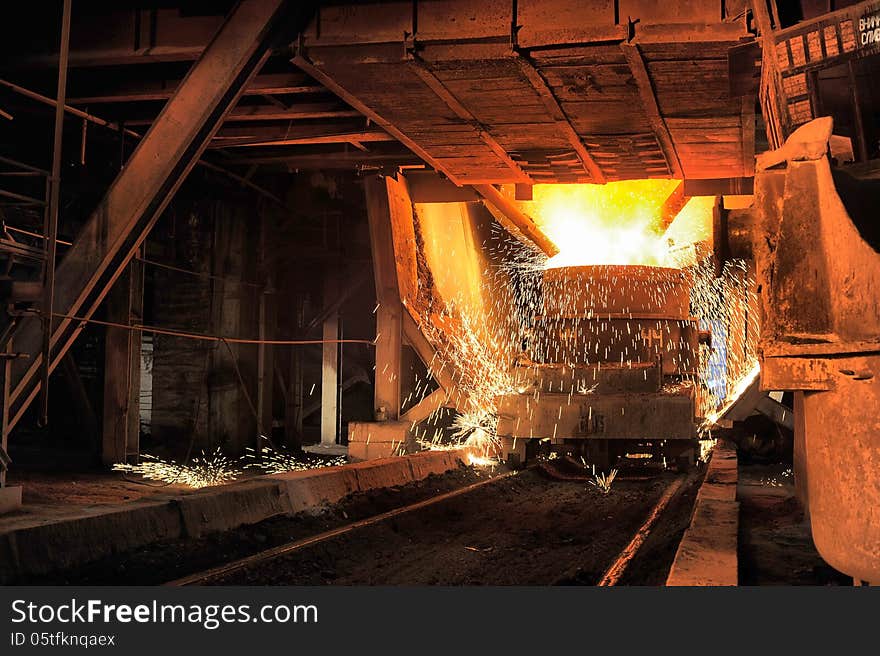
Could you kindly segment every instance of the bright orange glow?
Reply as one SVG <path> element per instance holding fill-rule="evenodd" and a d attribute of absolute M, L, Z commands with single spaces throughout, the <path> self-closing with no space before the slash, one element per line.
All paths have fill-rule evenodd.
<path fill-rule="evenodd" d="M 533 200 L 520 202 L 522 209 L 534 219 L 541 229 L 560 249 L 560 253 L 547 261 L 547 268 L 594 264 L 670 266 L 674 264 L 669 258 L 671 244 L 664 236 L 665 227 L 661 214 L 664 203 L 680 182 L 666 179 L 611 182 L 605 185 L 579 184 L 557 184 L 537 185 L 533 186 Z"/>

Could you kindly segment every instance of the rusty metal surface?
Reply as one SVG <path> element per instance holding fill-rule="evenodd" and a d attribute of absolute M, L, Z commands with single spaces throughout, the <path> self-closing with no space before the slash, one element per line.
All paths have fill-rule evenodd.
<path fill-rule="evenodd" d="M 804 402 L 806 474 L 812 533 L 818 551 L 829 564 L 857 579 L 880 585 L 880 412 L 880 355 L 869 358 L 843 359 L 835 362 L 843 371 L 852 371 L 852 375 L 840 374 L 834 391 L 804 393 Z"/>
<path fill-rule="evenodd" d="M 684 319 L 689 317 L 689 291 L 684 273 L 679 269 L 663 267 L 624 265 L 591 265 L 550 269 L 544 273 L 543 304 L 543 315 L 557 317 L 638 317 Z"/>
<path fill-rule="evenodd" d="M 490 184 L 520 181 L 524 175 L 537 182 L 601 182 L 654 177 L 741 178 L 751 147 L 740 148 L 744 133 L 740 102 L 717 102 L 729 89 L 727 50 L 747 35 L 743 21 L 724 20 L 724 3 L 710 2 L 693 11 L 671 3 L 634 4 L 631 21 L 618 20 L 609 2 L 524 3 L 505 0 L 478 3 L 442 0 L 429 2 L 383 3 L 381 9 L 354 2 L 325 8 L 301 41 L 294 62 L 387 130 L 458 184 Z M 711 137 L 689 128 L 683 117 L 698 115 L 712 121 Z M 430 67 L 430 77 L 413 67 L 413 57 Z M 398 93 L 388 94 L 383 86 L 393 82 Z M 720 152 L 718 141 L 728 145 Z"/>
<path fill-rule="evenodd" d="M 623 366 L 661 361 L 664 375 L 694 373 L 697 367 L 698 331 L 693 322 L 636 318 L 630 319 L 545 319 L 535 323 L 528 340 L 529 352 L 533 360 L 539 363 L 564 363 L 569 364 L 612 363 Z"/>
<path fill-rule="evenodd" d="M 834 388 L 834 380 L 830 365 L 828 360 L 817 358 L 784 358 L 764 357 L 762 361 L 761 382 L 762 390 L 766 391 L 781 390 L 829 390 Z"/>
<path fill-rule="evenodd" d="M 590 390 L 592 394 L 658 392 L 662 385 L 662 373 L 658 363 L 635 363 L 631 365 L 605 364 L 598 364 L 582 366 L 571 366 L 556 364 L 532 364 L 519 366 L 515 372 L 518 388 L 530 392 L 557 392 L 582 389 Z"/>
<path fill-rule="evenodd" d="M 529 357 L 538 364 L 557 363 L 571 365 L 610 363 L 626 366 L 661 362 L 663 375 L 693 373 L 697 368 L 698 332 L 696 322 L 689 320 L 689 289 L 684 273 L 679 269 L 645 266 L 601 265 L 556 268 L 545 271 L 543 290 L 543 314 L 535 319 L 527 340 Z"/>
<path fill-rule="evenodd" d="M 822 557 L 837 569 L 858 579 L 880 584 L 880 355 L 880 255 L 862 238 L 837 193 L 827 158 L 812 159 L 790 156 L 786 170 L 761 172 L 756 176 L 756 201 L 750 216 L 739 216 L 736 221 L 757 226 L 752 244 L 764 316 L 760 346 L 763 388 L 796 391 L 795 444 L 795 473 L 800 499 L 807 504 L 814 541 Z M 785 148 L 797 150 L 790 139 Z"/>
<path fill-rule="evenodd" d="M 864 241 L 853 223 L 836 191 L 828 162 L 819 160 L 789 163 L 782 198 L 778 197 L 778 187 L 773 193 L 778 208 L 778 228 L 773 230 L 775 217 L 768 216 L 764 226 L 769 229 L 773 247 L 772 268 L 759 270 L 760 282 L 765 288 L 765 320 L 763 325 L 764 341 L 793 344 L 824 343 L 839 344 L 844 351 L 842 343 L 874 339 L 880 334 L 880 298 L 876 291 L 880 286 L 880 255 Z"/>
<path fill-rule="evenodd" d="M 551 268 L 544 273 L 542 316 L 536 317 L 527 336 L 525 358 L 518 363 L 516 377 L 520 392 L 500 398 L 498 434 L 506 438 L 530 438 L 612 440 L 689 440 L 695 438 L 695 389 L 692 384 L 679 382 L 682 375 L 695 373 L 698 363 L 698 330 L 695 321 L 689 320 L 689 287 L 682 270 L 647 266 L 603 265 Z"/>
<path fill-rule="evenodd" d="M 505 437 L 565 439 L 570 438 L 617 439 L 637 440 L 642 439 L 665 439 L 672 440 L 691 439 L 695 438 L 693 386 L 683 385 L 666 393 L 616 394 L 597 395 L 593 394 L 520 394 L 501 397 L 498 410 L 500 418 L 497 433 Z"/>

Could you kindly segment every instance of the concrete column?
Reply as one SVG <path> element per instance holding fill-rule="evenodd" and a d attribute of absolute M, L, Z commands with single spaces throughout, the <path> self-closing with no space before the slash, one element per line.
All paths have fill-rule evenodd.
<path fill-rule="evenodd" d="M 2 394 L 2 407 L 0 407 L 0 450 L 1 448 L 0 457 L 3 461 L 0 465 L 0 489 L 5 488 L 7 475 L 6 466 L 6 459 L 8 455 L 9 413 L 9 400 L 11 377 L 10 378 L 11 368 L 11 339 L 7 344 L 0 344 L 5 356 L 0 360 L 0 394 Z"/>
<path fill-rule="evenodd" d="M 338 399 L 339 377 L 338 367 L 339 361 L 339 344 L 327 342 L 339 339 L 339 319 L 338 312 L 334 311 L 323 322 L 322 338 L 325 342 L 322 347 L 323 355 L 322 359 L 321 410 L 321 445 L 336 445 L 338 430 Z M 338 293 L 338 282 L 335 275 L 335 271 L 330 271 L 325 283 L 324 304 L 326 306 L 335 301 Z"/>
<path fill-rule="evenodd" d="M 105 342 L 104 393 L 101 459 L 105 465 L 130 461 L 139 454 L 141 332 L 121 328 L 107 327 Z M 106 297 L 108 321 L 128 325 L 141 320 L 143 308 L 143 264 L 133 259 Z"/>
<path fill-rule="evenodd" d="M 273 417 L 274 359 L 274 350 L 272 345 L 260 344 L 258 348 L 257 395 L 257 407 L 260 419 L 260 427 L 264 434 L 271 438 Z M 275 335 L 275 313 L 274 292 L 267 291 L 261 294 L 259 312 L 259 340 L 269 340 Z"/>
<path fill-rule="evenodd" d="M 260 295 L 258 310 L 258 335 L 261 342 L 275 337 L 277 323 L 275 293 L 272 274 L 269 270 L 269 258 L 268 253 L 271 241 L 271 215 L 263 211 L 260 238 L 259 277 L 267 283 Z M 258 346 L 257 361 L 257 393 L 256 406 L 260 424 L 258 430 L 271 439 L 273 419 L 274 363 L 274 349 L 272 345 L 262 343 Z M 262 449 L 262 438 L 258 437 L 255 446 L 257 450 Z"/>

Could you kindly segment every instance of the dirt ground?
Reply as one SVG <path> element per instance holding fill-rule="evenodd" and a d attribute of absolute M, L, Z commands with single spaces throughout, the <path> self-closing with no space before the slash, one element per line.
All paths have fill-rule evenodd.
<path fill-rule="evenodd" d="M 649 480 L 617 479 L 607 497 L 585 483 L 551 481 L 535 471 L 522 471 L 515 476 L 410 514 L 353 532 L 221 581 L 225 584 L 346 585 L 587 585 L 595 583 L 631 538 L 673 477 L 672 473 Z M 252 526 L 198 540 L 174 541 L 107 558 L 90 565 L 22 583 L 37 584 L 148 585 L 162 583 L 293 540 L 310 535 L 481 480 L 492 474 L 469 468 L 464 468 L 403 487 L 356 495 L 319 513 L 273 518 Z M 623 584 L 663 584 L 682 532 L 688 522 L 702 471 L 696 471 L 688 480 L 661 516 L 658 526 L 624 574 Z"/>
<path fill-rule="evenodd" d="M 740 503 L 739 555 L 740 585 L 852 585 L 852 579 L 834 569 L 822 560 L 813 543 L 808 522 L 796 498 L 790 465 L 741 464 L 739 470 L 738 499 Z"/>
<path fill-rule="evenodd" d="M 551 481 L 535 471 L 525 471 L 514 477 L 414 513 L 385 522 L 227 577 L 216 583 L 260 585 L 558 585 L 595 584 L 632 537 L 672 479 L 671 474 L 651 480 L 616 480 L 609 496 L 584 483 Z M 656 583 L 665 580 L 681 532 L 658 532 L 656 541 L 634 562 L 629 584 Z M 677 514 L 691 515 L 685 499 Z"/>

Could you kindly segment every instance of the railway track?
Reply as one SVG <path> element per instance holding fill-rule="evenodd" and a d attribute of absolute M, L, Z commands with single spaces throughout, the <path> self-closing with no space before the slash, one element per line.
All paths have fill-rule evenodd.
<path fill-rule="evenodd" d="M 234 575 L 241 574 L 313 546 L 328 542 L 345 535 L 432 507 L 455 498 L 472 493 L 479 489 L 494 485 L 517 476 L 520 472 L 514 471 L 484 480 L 379 514 L 346 524 L 314 535 L 299 539 L 189 575 L 166 582 L 164 586 L 179 587 L 214 583 Z M 656 526 L 659 518 L 670 501 L 681 488 L 686 477 L 678 476 L 669 483 L 633 536 L 617 556 L 596 584 L 600 586 L 612 586 L 618 584 L 629 565 Z"/>

